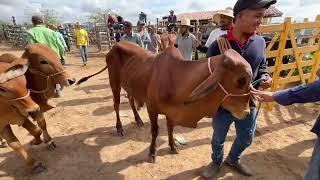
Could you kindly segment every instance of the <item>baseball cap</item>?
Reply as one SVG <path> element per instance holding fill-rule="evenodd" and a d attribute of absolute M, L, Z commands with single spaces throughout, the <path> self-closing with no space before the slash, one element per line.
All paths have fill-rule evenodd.
<path fill-rule="evenodd" d="M 125 21 L 123 24 L 124 27 L 132 27 L 132 23 L 128 21 Z"/>
<path fill-rule="evenodd" d="M 234 17 L 240 12 L 246 9 L 255 9 L 264 8 L 268 9 L 271 5 L 276 3 L 278 1 L 276 0 L 238 0 L 235 5 L 233 9 Z"/>

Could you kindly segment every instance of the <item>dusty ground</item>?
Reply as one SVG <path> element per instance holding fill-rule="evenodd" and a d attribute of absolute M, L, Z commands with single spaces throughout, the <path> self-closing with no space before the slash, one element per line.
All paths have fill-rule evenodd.
<path fill-rule="evenodd" d="M 121 112 L 129 117 L 122 117 L 126 137 L 117 136 L 115 128 L 115 115 L 112 104 L 112 96 L 106 72 L 98 76 L 78 87 L 74 86 L 64 90 L 62 98 L 52 101 L 59 106 L 46 114 L 49 132 L 54 138 L 58 147 L 55 151 L 49 152 L 44 144 L 32 147 L 28 143 L 32 138 L 23 128 L 14 127 L 15 134 L 30 152 L 39 160 L 43 161 L 47 166 L 48 170 L 38 175 L 30 175 L 26 169 L 24 164 L 17 155 L 10 148 L 0 149 L 0 179 L 65 180 L 118 180 L 127 179 L 131 180 L 158 179 L 199 179 L 199 174 L 210 161 L 211 149 L 210 143 L 212 131 L 210 119 L 204 119 L 199 123 L 199 127 L 193 130 L 179 127 L 175 129 L 175 135 L 181 135 L 189 141 L 188 145 L 180 145 L 181 151 L 180 155 L 171 155 L 167 143 L 167 132 L 164 117 L 160 118 L 160 136 L 158 140 L 158 158 L 156 164 L 150 164 L 146 162 L 148 155 L 148 149 L 151 138 L 149 125 L 146 109 L 142 109 L 140 113 L 145 123 L 144 128 L 138 128 L 134 122 L 133 114 L 130 110 L 127 100 L 122 96 Z M 257 133 L 254 143 L 243 155 L 242 161 L 255 171 L 256 176 L 250 179 L 290 180 L 301 179 L 305 173 L 314 143 L 315 136 L 309 131 L 318 113 L 319 106 L 314 104 L 306 104 L 287 107 L 277 107 L 271 112 L 260 111 Z M 105 65 L 103 54 L 91 53 L 88 67 L 82 67 L 80 58 L 76 53 L 68 54 L 67 71 L 78 79 L 83 76 L 96 72 Z M 248 179 L 231 170 L 224 165 L 217 179 Z M 235 132 L 233 126 L 225 145 L 225 154 L 227 154 L 235 137 Z M 2 44 L 0 48 L 0 53 L 9 52 L 20 56 L 23 51 L 13 50 Z"/>

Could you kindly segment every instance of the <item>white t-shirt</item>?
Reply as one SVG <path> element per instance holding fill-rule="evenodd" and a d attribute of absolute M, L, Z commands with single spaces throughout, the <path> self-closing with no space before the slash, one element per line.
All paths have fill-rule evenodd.
<path fill-rule="evenodd" d="M 193 48 L 196 38 L 193 34 L 189 33 L 189 35 L 187 36 L 181 36 L 181 34 L 177 36 L 176 41 L 177 46 L 178 44 L 178 49 L 179 49 L 182 55 L 185 59 L 192 60 Z"/>
<path fill-rule="evenodd" d="M 205 46 L 209 48 L 210 45 L 222 35 L 223 35 L 227 34 L 227 30 L 221 30 L 221 28 L 217 28 L 213 30 L 210 34 L 205 45 Z"/>

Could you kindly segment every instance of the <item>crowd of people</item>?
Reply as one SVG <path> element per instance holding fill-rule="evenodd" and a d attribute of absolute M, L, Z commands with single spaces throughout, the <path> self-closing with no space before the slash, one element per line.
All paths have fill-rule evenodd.
<path fill-rule="evenodd" d="M 205 45 L 201 45 L 199 40 L 190 32 L 191 25 L 189 19 L 183 19 L 179 25 L 177 23 L 177 18 L 171 10 L 168 19 L 167 31 L 159 35 L 155 26 L 147 26 L 143 16 L 137 23 L 137 31 L 134 32 L 132 22 L 120 20 L 109 16 L 108 21 L 108 27 L 114 29 L 115 37 L 116 41 L 129 41 L 135 43 L 146 50 L 156 53 L 164 50 L 168 47 L 177 47 L 186 60 L 193 60 L 193 51 L 198 50 L 206 54 L 207 57 L 215 56 L 223 53 L 221 46 L 222 41 L 226 43 L 228 47 L 235 50 L 246 59 L 251 66 L 253 74 L 253 81 L 262 80 L 255 88 L 267 89 L 271 86 L 272 82 L 271 74 L 266 71 L 266 47 L 264 38 L 255 33 L 258 28 L 262 23 L 265 12 L 271 5 L 276 3 L 276 0 L 238 0 L 233 9 L 229 8 L 220 11 L 214 16 L 214 20 L 218 23 L 219 27 L 212 31 Z M 221 108 L 219 110 L 212 119 L 212 127 L 214 130 L 212 137 L 212 161 L 206 168 L 202 174 L 203 177 L 208 178 L 215 176 L 219 171 L 223 162 L 227 165 L 246 176 L 253 176 L 254 174 L 249 167 L 245 166 L 240 160 L 243 153 L 253 142 L 257 121 L 257 108 L 252 102 L 249 116 L 244 119 L 240 120 L 234 117 L 228 110 Z M 62 64 L 64 64 L 65 51 L 70 50 L 70 46 L 66 40 L 64 34 L 58 34 L 57 28 L 53 27 L 50 30 L 43 25 L 43 20 L 38 16 L 33 16 L 32 21 L 35 26 L 28 31 L 28 41 L 31 43 L 42 43 L 46 44 L 59 54 L 61 59 Z M 307 86 L 302 86 L 295 89 L 287 90 L 273 94 L 262 91 L 256 91 L 254 92 L 260 101 L 275 101 L 282 105 L 286 105 L 294 103 L 311 102 L 319 101 L 319 81 Z M 79 48 L 84 65 L 88 63 L 88 52 L 87 47 L 89 43 L 88 33 L 77 22 L 75 31 L 76 43 Z M 320 153 L 320 144 L 318 139 L 317 141 L 308 173 L 305 179 L 310 180 L 319 179 L 320 165 L 319 161 Z M 224 143 L 230 127 L 234 122 L 236 133 L 236 138 L 225 161 L 224 160 Z M 312 130 L 318 135 L 320 134 L 320 119 Z M 179 33 L 175 32 L 177 25 L 179 28 Z M 318 74 L 320 77 L 320 70 Z"/>

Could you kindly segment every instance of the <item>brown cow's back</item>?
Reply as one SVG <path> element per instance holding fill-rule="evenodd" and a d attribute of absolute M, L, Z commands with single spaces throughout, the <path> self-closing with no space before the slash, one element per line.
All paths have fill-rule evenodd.
<path fill-rule="evenodd" d="M 144 103 L 146 99 L 146 92 L 150 79 L 152 71 L 154 64 L 154 54 L 143 50 L 143 49 L 135 44 L 126 42 L 125 41 L 117 44 L 108 54 L 106 58 L 109 73 L 110 79 L 120 77 L 121 86 L 129 95 L 133 97 L 141 103 Z M 131 57 L 129 58 L 122 58 L 121 56 Z M 142 53 L 135 53 L 139 51 Z M 113 52 L 117 50 L 119 52 Z M 119 56 L 121 57 L 114 57 Z"/>

